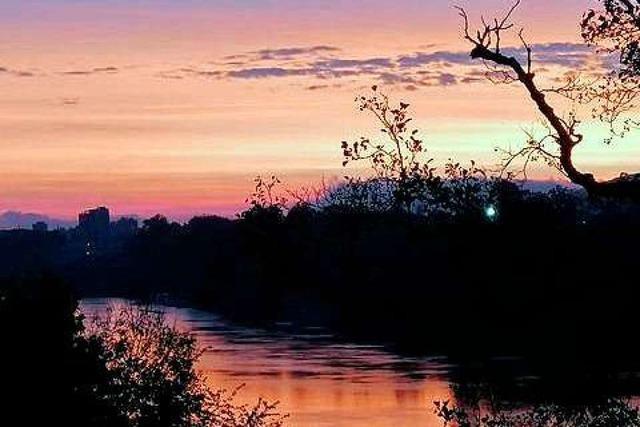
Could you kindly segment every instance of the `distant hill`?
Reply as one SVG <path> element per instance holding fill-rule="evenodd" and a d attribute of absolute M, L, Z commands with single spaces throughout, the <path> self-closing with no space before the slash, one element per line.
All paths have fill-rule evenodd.
<path fill-rule="evenodd" d="M 50 229 L 60 228 L 70 228 L 76 226 L 75 222 L 48 217 L 49 216 L 33 213 L 25 213 L 17 211 L 7 211 L 0 214 L 0 229 L 31 229 L 33 223 L 41 221 L 46 222 L 49 226 Z"/>

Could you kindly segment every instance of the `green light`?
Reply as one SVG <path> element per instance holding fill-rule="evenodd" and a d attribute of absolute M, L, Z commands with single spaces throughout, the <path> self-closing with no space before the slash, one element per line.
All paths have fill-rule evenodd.
<path fill-rule="evenodd" d="M 491 205 L 485 208 L 485 214 L 488 219 L 492 220 L 496 218 L 498 213 L 497 209 L 492 205 Z"/>

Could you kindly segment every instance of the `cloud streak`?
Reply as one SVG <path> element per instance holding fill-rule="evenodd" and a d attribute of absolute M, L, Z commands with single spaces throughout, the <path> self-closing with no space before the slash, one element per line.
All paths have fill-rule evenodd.
<path fill-rule="evenodd" d="M 349 79 L 354 81 L 364 77 L 389 85 L 403 85 L 409 90 L 416 90 L 421 87 L 446 86 L 478 83 L 485 80 L 484 75 L 486 71 L 480 63 L 473 62 L 467 51 L 421 51 L 388 56 L 356 58 L 343 56 L 343 50 L 337 47 L 320 45 L 307 47 L 292 47 L 264 49 L 225 57 L 228 62 L 214 69 L 183 69 L 167 74 L 168 78 L 180 78 L 190 75 L 228 80 L 255 80 L 297 78 L 316 79 L 320 81 Z M 534 63 L 542 73 L 552 68 L 559 72 L 584 68 L 594 57 L 593 49 L 583 44 L 565 43 L 532 44 Z M 505 48 L 504 52 L 523 61 L 526 59 L 526 50 L 522 48 Z M 311 90 L 327 89 L 333 86 L 319 82 L 305 85 Z M 600 65 L 604 65 L 602 57 Z"/>
<path fill-rule="evenodd" d="M 95 67 L 91 69 L 85 70 L 74 70 L 62 71 L 60 74 L 67 76 L 88 76 L 98 74 L 115 74 L 119 72 L 119 68 L 112 66 L 105 67 Z"/>
<path fill-rule="evenodd" d="M 240 79 L 253 79 L 276 78 L 308 75 L 312 73 L 313 69 L 301 68 L 294 68 L 290 69 L 279 67 L 260 67 L 256 68 L 246 68 L 227 72 L 225 76 Z"/>
<path fill-rule="evenodd" d="M 430 50 L 433 46 L 424 47 L 422 51 L 399 53 L 395 55 L 368 57 L 350 57 L 339 47 L 327 45 L 301 46 L 268 48 L 226 56 L 222 62 L 210 62 L 201 66 L 191 66 L 156 72 L 154 76 L 168 80 L 180 80 L 193 77 L 228 81 L 296 79 L 304 79 L 304 87 L 313 90 L 327 89 L 346 84 L 362 84 L 363 80 L 379 82 L 388 85 L 402 85 L 408 90 L 416 90 L 422 87 L 445 87 L 463 84 L 474 84 L 484 81 L 486 72 L 482 64 L 472 61 L 467 51 Z M 592 48 L 583 44 L 567 43 L 532 44 L 534 65 L 539 73 L 555 72 L 558 76 L 570 70 L 607 68 L 607 58 L 597 56 Z M 122 69 L 115 66 L 97 66 L 92 68 L 64 70 L 52 73 L 64 76 L 74 77 L 99 75 L 112 75 L 121 73 Z M 0 74 L 22 77 L 36 77 L 36 72 L 25 70 L 16 70 L 6 67 L 0 67 Z M 504 53 L 515 57 L 522 61 L 526 60 L 527 51 L 521 47 L 503 48 Z M 336 84 L 328 83 L 335 80 Z"/>
<path fill-rule="evenodd" d="M 6 67 L 0 67 L 0 75 L 7 75 L 17 77 L 35 77 L 36 73 L 32 71 L 11 69 Z"/>
<path fill-rule="evenodd" d="M 311 56 L 323 54 L 327 54 L 339 52 L 341 49 L 332 46 L 320 45 L 319 46 L 303 47 L 295 47 L 272 49 L 263 49 L 256 52 L 258 58 L 262 60 L 287 59 L 292 59 L 307 56 Z"/>

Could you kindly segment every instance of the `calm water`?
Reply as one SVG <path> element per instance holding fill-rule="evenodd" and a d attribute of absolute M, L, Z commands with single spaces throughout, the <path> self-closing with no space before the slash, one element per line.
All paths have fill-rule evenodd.
<path fill-rule="evenodd" d="M 181 328 L 194 332 L 207 350 L 202 358 L 200 367 L 206 374 L 213 387 L 232 389 L 245 383 L 241 396 L 248 404 L 260 396 L 272 401 L 279 401 L 281 412 L 292 414 L 287 425 L 315 427 L 370 427 L 441 426 L 432 412 L 432 401 L 450 399 L 449 383 L 445 380 L 448 366 L 444 358 L 410 358 L 394 355 L 379 347 L 338 343 L 320 329 L 310 329 L 295 333 L 272 332 L 235 326 L 210 313 L 191 309 L 163 307 L 169 318 Z M 81 309 L 89 317 L 101 312 L 110 304 L 123 303 L 117 300 L 84 300 Z"/>

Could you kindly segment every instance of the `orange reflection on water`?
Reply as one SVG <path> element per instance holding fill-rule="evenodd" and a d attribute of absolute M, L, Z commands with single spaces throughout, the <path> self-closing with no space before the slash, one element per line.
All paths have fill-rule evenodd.
<path fill-rule="evenodd" d="M 280 377 L 266 378 L 228 377 L 211 375 L 211 385 L 219 387 L 222 383 L 230 387 L 246 381 L 247 385 L 243 390 L 243 402 L 252 404 L 252 397 L 259 395 L 268 399 L 280 401 L 280 412 L 291 414 L 288 425 L 295 426 L 367 426 L 371 427 L 404 426 L 442 426 L 433 413 L 431 402 L 450 398 L 450 390 L 446 382 L 429 380 L 421 381 L 411 384 L 404 384 L 381 375 L 372 375 L 370 382 L 366 384 L 351 382 L 349 378 L 338 380 L 311 378 L 303 378 Z"/>
<path fill-rule="evenodd" d="M 403 357 L 390 353 L 379 347 L 336 342 L 331 336 L 318 330 L 300 332 L 287 327 L 285 332 L 270 332 L 231 325 L 213 314 L 189 309 L 164 308 L 168 316 L 181 328 L 193 331 L 207 350 L 201 359 L 200 368 L 207 375 L 209 384 L 215 388 L 234 389 L 245 384 L 238 398 L 243 403 L 255 403 L 258 397 L 280 402 L 279 412 L 291 414 L 286 426 L 325 427 L 412 427 L 416 426 L 433 427 L 442 425 L 433 413 L 433 401 L 453 399 L 445 374 L 449 368 L 443 358 L 415 358 Z M 98 312 L 107 302 L 103 300 L 83 301 L 84 312 Z"/>
<path fill-rule="evenodd" d="M 204 344 L 211 349 L 203 357 L 201 365 L 213 387 L 233 388 L 245 383 L 241 397 L 245 403 L 252 403 L 257 395 L 280 403 L 280 410 L 291 415 L 289 426 L 347 426 L 358 427 L 441 426 L 433 412 L 433 401 L 451 399 L 449 384 L 443 377 L 446 367 L 442 360 L 404 358 L 388 353 L 377 347 L 332 342 L 329 336 L 271 334 L 263 331 L 240 328 L 225 329 L 221 324 L 215 325 L 210 324 L 201 329 L 195 328 Z M 197 313 L 205 318 L 191 319 L 191 326 L 213 321 L 205 314 Z M 187 314 L 181 310 L 179 315 Z"/>

